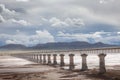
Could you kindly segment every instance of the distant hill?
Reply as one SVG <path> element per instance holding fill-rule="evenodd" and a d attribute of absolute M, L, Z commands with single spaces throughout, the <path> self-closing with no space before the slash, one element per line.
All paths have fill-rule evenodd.
<path fill-rule="evenodd" d="M 73 42 L 61 42 L 53 43 L 39 44 L 31 48 L 36 49 L 76 49 L 89 48 L 93 48 L 106 47 L 110 47 L 115 46 L 117 45 L 113 45 L 105 44 L 100 42 L 92 44 L 87 42 L 84 42 L 77 41 Z"/>
<path fill-rule="evenodd" d="M 40 49 L 38 50 L 45 49 L 77 49 L 88 48 L 92 48 L 107 47 L 112 47 L 117 45 L 113 45 L 105 44 L 100 42 L 92 44 L 87 42 L 82 42 L 84 41 L 80 42 L 82 41 L 76 41 L 74 42 L 59 42 L 53 43 L 39 44 L 36 45 L 31 47 L 27 47 L 23 45 L 19 44 L 11 44 L 5 45 L 0 47 L 0 49 L 5 50 L 23 50 L 36 49 Z"/>
<path fill-rule="evenodd" d="M 8 45 L 1 46 L 0 49 L 5 50 L 20 50 L 27 49 L 27 47 L 23 45 L 19 44 L 6 44 Z"/>

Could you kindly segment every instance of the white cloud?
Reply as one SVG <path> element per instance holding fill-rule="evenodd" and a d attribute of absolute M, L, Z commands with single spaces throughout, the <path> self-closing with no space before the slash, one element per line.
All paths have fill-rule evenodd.
<path fill-rule="evenodd" d="M 4 20 L 3 16 L 0 15 L 0 23 L 3 22 L 5 22 L 5 18 Z"/>
<path fill-rule="evenodd" d="M 43 16 L 48 18 L 53 17 L 53 18 L 56 18 L 56 21 L 55 22 L 51 22 L 51 26 L 57 27 L 56 26 L 63 26 L 64 28 L 65 26 L 69 26 L 70 25 L 69 23 L 65 22 L 65 18 L 67 18 L 68 17 L 69 18 L 70 17 L 72 19 L 72 18 L 76 18 L 77 17 L 77 18 L 80 18 L 82 21 L 79 22 L 79 21 L 76 21 L 74 20 L 74 25 L 79 25 L 80 26 L 80 25 L 84 25 L 85 24 L 84 21 L 87 21 L 87 24 L 89 24 L 89 23 L 104 23 L 105 24 L 115 25 L 116 26 L 116 25 L 119 26 L 120 25 L 120 23 L 119 23 L 119 14 L 117 12 L 118 16 L 116 15 L 116 12 L 114 12 L 114 11 L 112 12 L 112 8 L 111 8 L 112 6 L 111 5 L 107 5 L 107 6 L 102 6 L 98 3 L 100 1 L 100 2 L 103 2 L 106 1 L 106 2 L 111 2 L 116 0 L 95 0 L 93 2 L 92 1 L 87 1 L 85 0 L 83 1 L 83 0 L 79 0 L 78 2 L 77 0 L 64 1 L 64 0 L 52 0 L 52 1 L 46 1 L 46 0 L 35 0 L 34 2 L 33 0 L 29 1 L 28 0 L 17 0 L 17 1 L 28 1 L 27 6 L 26 3 L 25 4 L 20 3 L 20 4 L 17 4 L 14 2 L 15 6 L 12 6 L 12 8 L 9 9 L 7 7 L 6 9 L 8 9 L 9 11 L 13 11 L 13 12 L 16 12 L 14 10 L 11 10 L 11 9 L 17 9 L 19 11 L 21 9 L 20 5 L 22 5 L 22 10 L 25 10 L 26 13 L 28 13 L 26 15 L 25 14 L 20 15 L 19 18 L 23 18 L 23 20 L 26 20 L 27 19 L 27 21 L 33 22 L 33 24 L 37 25 L 36 24 L 39 24 L 40 22 L 39 22 L 40 21 L 40 17 L 39 16 Z M 114 10 L 117 10 L 117 8 L 113 5 Z M 9 2 L 6 2 L 6 4 L 8 4 L 8 7 L 10 4 L 8 4 Z M 49 24 L 49 21 L 47 21 L 48 23 L 45 24 Z M 43 19 L 44 21 L 46 21 L 46 19 Z M 56 11 L 56 9 L 60 9 Z M 105 12 L 109 12 L 109 14 Z M 73 19 L 71 23 L 73 23 Z M 114 12 L 115 14 L 112 14 Z M 62 19 L 59 19 L 59 18 L 62 18 Z M 109 7 L 109 9 L 107 9 Z M 109 12 L 110 10 L 111 12 Z M 111 16 L 110 14 L 112 14 Z M 55 17 L 53 17 L 54 15 Z M 106 10 L 103 10 L 106 9 Z M 82 20 L 81 17 L 82 17 Z M 53 4 L 55 4 L 53 5 Z M 107 11 L 107 10 L 109 10 Z M 58 17 L 60 17 L 58 18 Z M 48 20 L 50 20 L 48 19 Z M 62 20 L 62 19 L 64 19 Z M 83 21 L 83 20 L 85 20 Z M 12 3 L 12 2 L 11 2 Z M 119 3 L 119 2 L 118 3 Z M 3 4 L 2 4 L 3 5 Z M 49 4 L 49 5 L 48 5 Z M 78 5 L 79 4 L 79 5 Z M 11 6 L 10 7 L 11 7 Z M 110 7 L 109 7 L 110 6 Z M 4 8 L 5 8 L 5 7 Z M 18 17 L 18 16 L 17 16 Z M 18 19 L 18 18 L 17 18 Z M 52 19 L 52 18 L 51 18 Z M 42 24 L 42 23 L 41 24 Z M 73 26 L 73 25 L 72 26 Z"/>
<path fill-rule="evenodd" d="M 8 10 L 10 9 L 6 8 L 4 4 L 0 4 L 0 15 L 1 13 L 0 18 L 0 22 L 5 22 L 5 24 L 13 23 L 14 24 L 19 24 L 25 26 L 30 26 L 31 24 L 25 20 L 20 20 L 22 19 L 18 20 L 14 19 L 14 17 L 15 17 L 17 13 L 13 10 Z M 4 18 L 3 19 L 3 17 L 4 17 Z"/>
<path fill-rule="evenodd" d="M 14 35 L 4 34 L 0 34 L 0 38 L 3 39 L 5 39 L 6 44 L 21 44 L 29 46 L 27 45 L 33 45 L 41 43 L 54 42 L 54 37 L 46 30 L 40 31 L 42 30 L 40 30 L 36 31 L 36 34 L 32 35 L 28 35 L 19 31 L 19 34 L 18 32 Z"/>
<path fill-rule="evenodd" d="M 118 35 L 120 35 L 120 32 L 117 32 Z"/>
<path fill-rule="evenodd" d="M 6 8 L 4 4 L 0 4 L 0 13 L 6 16 L 9 15 L 9 16 L 16 15 L 16 12 L 14 10 L 10 10 L 7 8 Z"/>
<path fill-rule="evenodd" d="M 25 26 L 30 26 L 32 24 L 24 20 L 20 20 L 10 19 L 11 20 L 7 20 L 10 22 L 19 24 Z"/>
<path fill-rule="evenodd" d="M 56 32 L 54 31 L 62 31 L 66 33 L 62 33 L 59 35 L 65 35 L 70 41 L 70 39 L 67 35 L 71 37 L 71 39 L 80 40 L 84 39 L 82 40 L 88 41 L 90 37 L 91 38 L 95 41 L 99 41 L 103 39 L 101 38 L 105 39 L 111 36 L 112 38 L 112 34 L 109 34 L 105 32 L 106 34 L 103 34 L 103 32 L 95 32 L 95 31 L 100 31 L 104 29 L 104 31 L 116 31 L 120 30 L 120 18 L 119 13 L 120 15 L 120 9 L 119 4 L 120 6 L 120 0 L 92 0 L 94 1 L 88 0 L 48 0 L 50 1 L 44 0 L 8 0 L 10 1 L 4 0 L 0 0 L 1 4 L 0 5 L 0 21 L 5 23 L 1 23 L 0 25 L 2 28 L 0 29 L 0 33 L 9 33 L 14 34 L 14 30 L 15 31 L 18 29 L 25 31 L 27 33 L 33 35 L 33 30 L 40 29 L 45 29 L 53 33 L 53 35 L 57 35 L 55 34 Z M 9 38 L 7 42 L 10 42 L 17 41 L 10 39 Z M 33 26 L 23 28 L 23 26 L 28 26 L 31 25 Z M 95 33 L 88 33 L 92 31 L 94 31 L 94 32 Z M 86 34 L 82 34 L 85 32 L 87 32 Z M 81 31 L 82 33 L 77 33 Z M 105 37 L 103 37 L 103 35 L 107 36 Z M 10 29 L 8 32 L 8 28 Z M 100 3 L 98 2 L 101 1 Z M 53 28 L 55 29 L 50 29 Z M 13 41 L 8 41 L 11 40 Z M 107 1 L 107 5 L 106 3 Z"/>
<path fill-rule="evenodd" d="M 64 16 L 71 17 L 76 17 L 81 18 L 81 16 L 83 20 L 87 22 L 87 24 L 91 24 L 100 23 L 112 25 L 119 27 L 120 23 L 119 24 L 119 19 L 120 17 L 117 15 L 115 14 L 118 14 L 119 13 L 114 14 L 113 12 L 110 12 L 112 9 L 107 6 L 108 7 L 104 6 L 100 6 L 100 5 L 94 7 L 96 7 L 94 11 L 94 8 L 89 8 L 85 6 L 78 6 L 80 7 L 73 5 L 75 6 L 70 5 L 72 6 L 68 6 L 72 9 L 68 9 L 68 7 L 65 7 L 63 11 L 61 12 L 64 12 Z M 104 12 L 108 10 L 109 12 L 109 14 L 106 12 Z M 103 13 L 102 11 L 103 9 Z"/>
<path fill-rule="evenodd" d="M 68 27 L 72 27 L 79 26 L 80 27 L 85 25 L 83 20 L 79 18 L 66 18 L 63 20 L 59 19 L 55 17 L 54 17 L 50 19 L 49 20 L 50 24 L 51 22 L 51 26 L 56 27 L 64 27 L 64 28 Z"/>
<path fill-rule="evenodd" d="M 22 2 L 27 2 L 31 0 L 17 0 L 15 1 Z"/>
<path fill-rule="evenodd" d="M 67 23 L 71 26 L 84 26 L 85 24 L 83 20 L 84 19 L 76 18 L 71 19 L 73 18 L 66 18 L 65 21 Z"/>
<path fill-rule="evenodd" d="M 41 20 L 47 22 L 49 20 L 43 17 L 41 17 Z"/>
<path fill-rule="evenodd" d="M 116 44 L 120 43 L 120 35 L 118 34 L 119 32 L 114 33 L 110 32 L 109 32 L 99 31 L 101 32 L 87 33 L 86 34 L 80 33 L 72 34 L 68 33 L 58 32 L 58 35 L 56 36 L 60 37 L 58 38 L 62 40 L 63 39 L 67 41 L 68 40 L 82 41 L 86 41 L 91 43 L 91 39 L 93 42 L 101 42 L 109 44 Z"/>
<path fill-rule="evenodd" d="M 115 1 L 113 0 L 100 0 L 99 2 L 100 4 L 104 4 Z"/>
<path fill-rule="evenodd" d="M 18 25 L 16 26 L 17 28 L 19 24 L 20 25 L 25 26 L 31 26 L 32 24 L 27 21 L 23 20 L 10 19 L 6 20 L 0 15 L 0 23 L 8 24 L 8 26 L 13 25 L 13 24 Z"/>
<path fill-rule="evenodd" d="M 105 0 L 100 0 L 100 4 L 106 4 L 108 2 Z"/>
<path fill-rule="evenodd" d="M 62 21 L 59 19 L 55 17 L 52 18 L 48 21 L 52 24 L 50 25 L 54 27 L 55 26 L 68 26 L 68 24 L 63 21 Z"/>
<path fill-rule="evenodd" d="M 71 0 L 67 1 L 61 0 L 54 0 L 50 1 L 44 0 L 30 0 L 32 1 L 26 0 L 15 0 L 18 1 L 28 1 L 28 4 L 24 3 L 26 4 L 19 3 L 21 4 L 16 4 L 16 3 L 11 1 L 11 3 L 14 3 L 15 5 L 14 7 L 13 5 L 11 9 L 17 9 L 17 10 L 22 8 L 23 11 L 24 9 L 27 14 L 27 15 L 24 14 L 19 16 L 23 18 L 23 21 L 25 17 L 26 18 L 32 22 L 39 23 L 40 20 L 38 16 L 44 16 L 49 18 L 50 17 L 54 17 L 52 16 L 58 17 L 62 17 L 60 18 L 64 17 L 64 18 L 68 17 L 72 18 L 76 17 L 80 18 L 82 17 L 83 19 L 88 21 L 89 23 L 86 24 L 92 23 L 91 22 L 95 23 L 97 22 L 115 25 L 119 26 L 120 25 L 119 21 L 120 17 L 119 19 L 119 13 L 116 12 L 119 12 L 119 8 L 117 8 L 117 5 L 114 5 L 110 4 L 105 6 L 101 6 L 98 2 L 102 3 L 105 2 L 114 2 L 112 1 L 116 2 L 118 1 L 118 5 L 119 3 L 120 2 L 117 0 L 116 1 L 114 0 L 97 0 L 89 1 L 83 0 L 85 1 L 81 0 L 77 1 L 78 0 Z M 70 25 L 64 21 L 59 19 L 59 22 L 58 19 L 56 23 L 52 23 L 52 26 L 62 25 L 63 26 Z M 7 0 L 6 3 L 6 4 L 11 5 Z M 82 23 L 78 24 L 77 22 L 76 25 L 80 25 L 84 23 Z M 22 7 L 19 6 L 22 5 Z M 118 15 L 118 16 L 116 15 L 117 13 Z M 114 9 L 115 11 L 112 10 Z M 10 11 L 12 10 L 8 10 Z M 47 24 L 49 24 L 48 22 Z"/>
<path fill-rule="evenodd" d="M 94 36 L 90 34 L 84 34 L 80 33 L 74 34 L 67 33 L 59 32 L 57 36 L 62 39 L 66 39 L 66 41 L 69 40 L 81 41 L 85 41 L 89 42 L 88 38 L 94 37 L 98 37 L 95 35 Z"/>

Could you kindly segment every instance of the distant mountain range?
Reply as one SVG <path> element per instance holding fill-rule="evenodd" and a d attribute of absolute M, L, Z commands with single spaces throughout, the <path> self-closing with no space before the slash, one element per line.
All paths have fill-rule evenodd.
<path fill-rule="evenodd" d="M 115 45 L 105 44 L 100 42 L 92 44 L 87 42 L 84 42 L 76 41 L 74 42 L 59 42 L 53 43 L 39 44 L 36 45 L 31 47 L 27 47 L 23 45 L 19 44 L 8 44 L 0 47 L 0 50 L 27 50 L 32 49 L 30 50 L 35 49 L 40 49 L 38 50 L 43 49 L 77 49 L 88 48 L 92 48 L 107 47 L 112 47 L 117 45 Z"/>
<path fill-rule="evenodd" d="M 8 45 L 1 46 L 0 49 L 3 50 L 18 50 L 29 49 L 25 46 L 20 44 L 6 44 Z"/>

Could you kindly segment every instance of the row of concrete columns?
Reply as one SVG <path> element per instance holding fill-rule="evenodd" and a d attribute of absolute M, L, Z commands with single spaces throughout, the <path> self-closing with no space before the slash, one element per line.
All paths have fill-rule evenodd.
<path fill-rule="evenodd" d="M 53 64 L 51 61 L 51 54 L 42 54 L 44 55 L 40 54 L 36 54 L 36 55 L 31 56 L 32 59 L 40 63 L 45 64 L 52 65 L 50 64 L 55 65 L 57 65 L 57 54 L 53 54 Z M 106 54 L 101 54 L 97 55 L 99 56 L 99 70 L 101 71 L 98 71 L 102 74 L 106 72 L 105 63 L 105 58 Z M 83 71 L 88 70 L 87 61 L 86 59 L 88 55 L 86 54 L 81 54 L 82 60 L 82 65 L 81 70 Z M 74 63 L 74 54 L 69 54 L 69 61 L 70 59 L 69 64 L 69 69 L 72 70 L 73 70 L 75 66 Z M 65 55 L 64 54 L 60 54 L 60 65 L 61 67 L 65 66 L 64 57 Z M 48 57 L 48 60 L 46 60 L 46 57 Z"/>

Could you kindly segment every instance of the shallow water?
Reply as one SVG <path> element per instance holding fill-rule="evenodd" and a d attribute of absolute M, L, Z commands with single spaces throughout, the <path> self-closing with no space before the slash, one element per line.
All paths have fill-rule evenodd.
<path fill-rule="evenodd" d="M 26 68 L 22 66 L 24 66 L 30 64 L 34 64 L 36 63 L 32 62 L 19 58 L 17 58 L 9 56 L 0 56 L 0 67 L 1 67 L 0 71 L 1 73 L 4 72 L 38 72 L 46 70 L 49 70 L 50 68 L 42 66 L 43 67 L 38 66 L 40 67 L 36 66 L 38 67 L 34 66 L 27 66 Z M 113 69 L 120 70 L 120 54 L 118 53 L 114 53 L 116 54 L 107 54 L 107 56 L 105 58 L 106 68 L 109 69 Z M 87 64 L 89 69 L 93 69 L 94 68 L 98 69 L 99 67 L 99 59 L 98 54 L 88 54 L 87 59 Z M 77 69 L 81 69 L 81 58 L 80 54 L 76 53 L 73 54 L 75 54 L 74 58 L 74 62 L 76 66 L 74 67 Z M 69 64 L 69 53 L 64 53 L 66 54 L 65 57 L 65 64 Z M 58 64 L 60 61 L 60 57 L 58 54 L 57 59 Z M 53 57 L 51 57 L 52 62 L 53 61 Z M 67 69 L 69 67 L 63 67 Z M 5 69 L 4 69 L 5 67 L 9 67 Z M 16 68 L 11 68 L 11 67 L 15 67 Z"/>
<path fill-rule="evenodd" d="M 107 54 L 107 56 L 105 58 L 105 62 L 107 70 L 108 69 L 119 69 L 120 71 L 120 53 L 111 53 Z M 99 68 L 99 59 L 98 54 L 88 54 L 87 59 L 87 64 L 89 69 L 98 68 Z M 81 57 L 79 53 L 72 53 L 75 54 L 74 58 L 74 62 L 76 66 L 74 67 L 78 69 L 81 68 L 81 61 L 82 61 Z M 69 55 L 68 57 L 69 53 L 66 53 L 65 58 L 65 63 L 68 64 L 69 64 Z M 58 55 L 57 58 L 58 64 L 60 62 L 60 58 Z"/>
<path fill-rule="evenodd" d="M 10 67 L 15 66 L 13 67 L 18 66 L 23 66 L 24 65 L 31 64 L 34 63 L 23 59 L 22 59 L 9 56 L 0 56 L 0 67 Z"/>
<path fill-rule="evenodd" d="M 11 72 L 19 72 L 19 73 L 23 72 L 27 73 L 28 72 L 42 72 L 47 71 L 52 69 L 54 68 L 50 68 L 47 66 L 38 66 L 40 65 L 36 66 L 38 65 L 35 66 L 34 64 L 37 64 L 33 62 L 32 62 L 19 58 L 17 58 L 9 56 L 0 56 L 0 73 L 4 73 L 8 72 L 6 73 Z M 33 64 L 33 65 L 29 65 L 29 64 Z"/>

